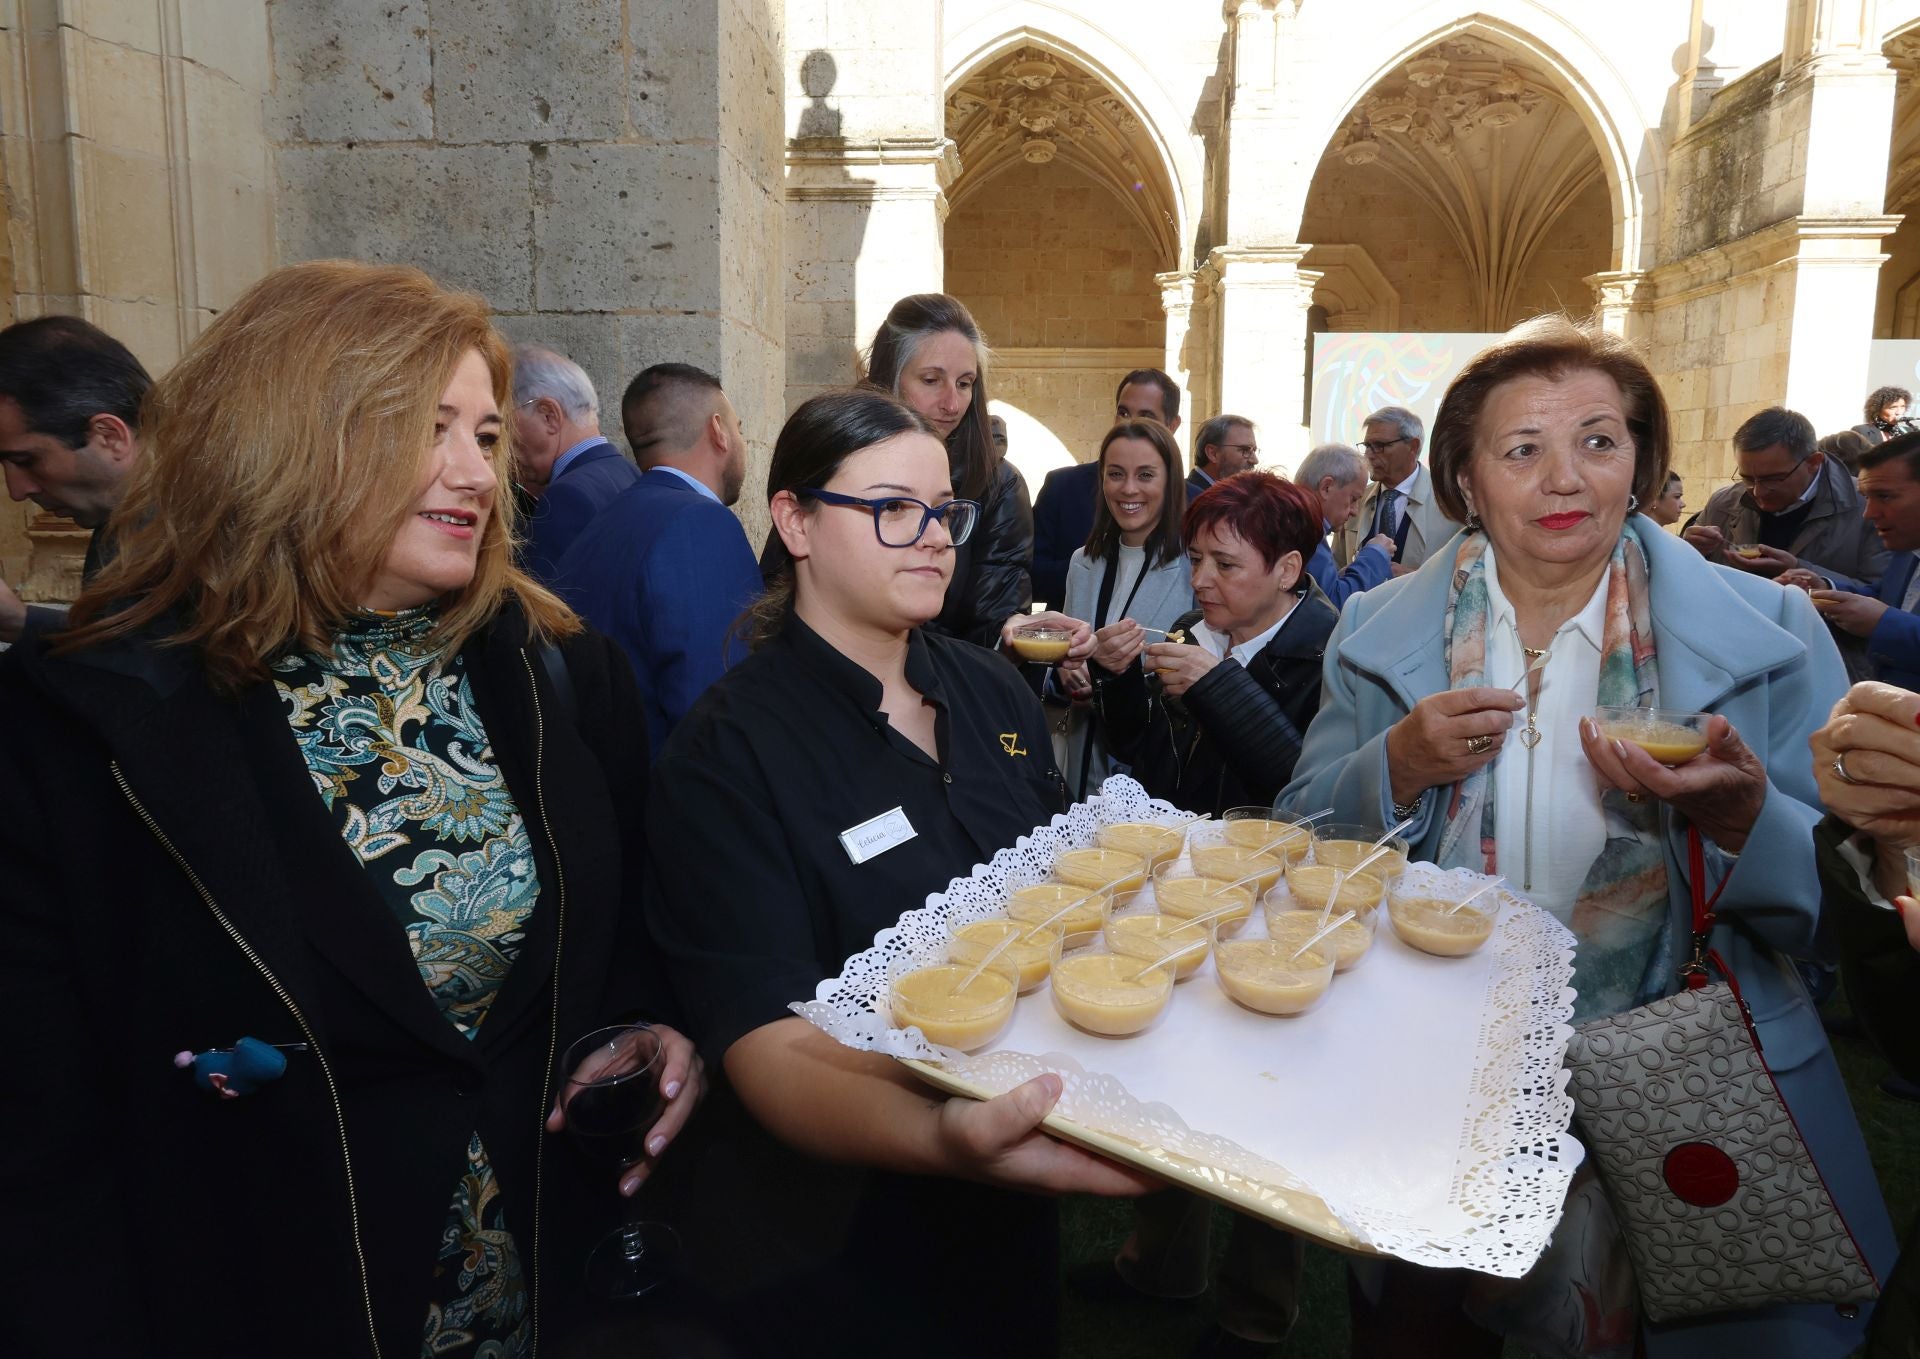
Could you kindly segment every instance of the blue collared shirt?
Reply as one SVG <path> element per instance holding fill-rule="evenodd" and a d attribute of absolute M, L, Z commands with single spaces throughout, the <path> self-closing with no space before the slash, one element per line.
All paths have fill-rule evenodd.
<path fill-rule="evenodd" d="M 557 480 L 577 455 L 586 449 L 606 441 L 603 435 L 595 434 L 576 443 L 557 456 L 550 470 L 549 481 Z"/>
<path fill-rule="evenodd" d="M 669 473 L 681 479 L 698 492 L 717 504 L 723 504 L 719 496 L 706 484 L 684 470 L 668 464 L 661 463 L 645 470 L 650 471 L 658 470 Z"/>

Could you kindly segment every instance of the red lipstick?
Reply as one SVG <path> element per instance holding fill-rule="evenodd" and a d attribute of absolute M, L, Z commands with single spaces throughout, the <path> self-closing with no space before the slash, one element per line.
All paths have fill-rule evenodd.
<path fill-rule="evenodd" d="M 1569 511 L 1544 516 L 1536 520 L 1539 525 L 1551 531 L 1561 531 L 1579 524 L 1592 517 L 1588 511 Z"/>

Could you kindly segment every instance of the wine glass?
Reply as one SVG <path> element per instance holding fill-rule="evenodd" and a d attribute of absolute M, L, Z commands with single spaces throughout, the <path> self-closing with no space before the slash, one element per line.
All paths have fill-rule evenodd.
<path fill-rule="evenodd" d="M 599 1168 L 617 1173 L 645 1159 L 647 1134 L 665 1110 L 666 1100 L 659 1088 L 665 1048 L 656 1033 L 644 1024 L 601 1028 L 575 1041 L 566 1052 L 562 1068 L 567 1074 L 562 1096 L 566 1127 L 577 1149 Z M 672 1274 L 680 1256 L 679 1236 L 665 1223 L 632 1220 L 633 1201 L 624 1200 L 623 1225 L 602 1238 L 589 1257 L 585 1276 L 590 1295 L 601 1301 L 636 1299 L 654 1290 Z"/>

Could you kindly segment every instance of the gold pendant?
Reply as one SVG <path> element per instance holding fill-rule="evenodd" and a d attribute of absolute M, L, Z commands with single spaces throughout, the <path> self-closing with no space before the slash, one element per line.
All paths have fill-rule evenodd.
<path fill-rule="evenodd" d="M 1531 750 L 1536 746 L 1541 737 L 1541 733 L 1530 720 L 1528 725 L 1520 734 L 1520 740 L 1526 749 Z"/>

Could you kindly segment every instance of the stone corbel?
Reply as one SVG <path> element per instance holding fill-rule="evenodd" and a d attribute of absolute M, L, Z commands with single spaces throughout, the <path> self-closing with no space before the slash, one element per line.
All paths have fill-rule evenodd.
<path fill-rule="evenodd" d="M 1595 291 L 1595 313 L 1603 328 L 1612 334 L 1625 335 L 1630 331 L 1629 319 L 1644 310 L 1643 289 L 1650 296 L 1652 289 L 1648 286 L 1649 274 L 1643 271 L 1603 271 L 1586 277 L 1584 281 Z"/>

